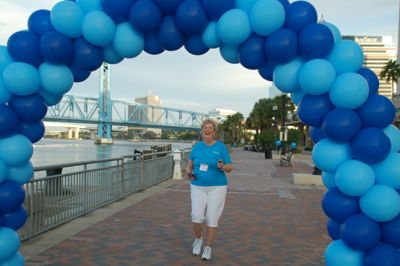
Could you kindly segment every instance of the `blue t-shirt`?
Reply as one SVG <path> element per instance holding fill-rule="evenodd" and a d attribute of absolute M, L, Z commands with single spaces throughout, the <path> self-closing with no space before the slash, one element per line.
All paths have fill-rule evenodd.
<path fill-rule="evenodd" d="M 217 141 L 212 145 L 208 146 L 202 141 L 195 144 L 191 151 L 190 158 L 193 162 L 194 168 L 193 172 L 196 178 L 196 179 L 191 182 L 193 185 L 202 186 L 220 186 L 227 185 L 227 179 L 225 174 L 222 170 L 217 167 L 218 160 L 223 160 L 223 164 L 230 164 L 231 162 L 228 151 L 225 145 L 221 142 Z"/>

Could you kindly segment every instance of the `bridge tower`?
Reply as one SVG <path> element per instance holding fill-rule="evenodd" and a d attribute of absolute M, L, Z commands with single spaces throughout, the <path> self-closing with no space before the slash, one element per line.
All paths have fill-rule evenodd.
<path fill-rule="evenodd" d="M 112 118 L 112 103 L 110 95 L 110 84 L 111 78 L 110 65 L 106 63 L 103 63 L 100 70 L 100 88 L 98 104 L 99 110 L 99 121 L 96 140 L 95 141 L 96 144 L 112 144 L 112 126 L 111 122 Z"/>

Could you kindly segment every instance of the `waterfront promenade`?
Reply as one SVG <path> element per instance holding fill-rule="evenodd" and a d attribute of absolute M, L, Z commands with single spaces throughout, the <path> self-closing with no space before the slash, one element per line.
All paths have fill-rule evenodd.
<path fill-rule="evenodd" d="M 77 219 L 58 228 L 22 243 L 21 253 L 26 257 L 26 265 L 184 265 L 249 265 L 298 266 L 324 265 L 323 254 L 326 246 L 330 241 L 325 228 L 326 219 L 321 210 L 320 201 L 325 189 L 318 186 L 297 186 L 290 183 L 291 173 L 311 173 L 313 169 L 310 160 L 310 155 L 294 155 L 292 168 L 279 166 L 279 160 L 264 160 L 264 153 L 256 153 L 237 149 L 231 154 L 235 169 L 229 177 L 230 181 L 225 210 L 220 222 L 220 227 L 213 249 L 213 257 L 211 261 L 202 261 L 200 257 L 191 255 L 191 245 L 193 238 L 190 216 L 190 204 L 189 183 L 185 180 L 169 180 Z"/>

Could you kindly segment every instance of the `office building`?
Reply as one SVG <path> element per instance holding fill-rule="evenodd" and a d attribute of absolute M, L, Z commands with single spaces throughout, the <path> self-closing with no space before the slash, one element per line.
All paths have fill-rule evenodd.
<path fill-rule="evenodd" d="M 147 123 L 160 123 L 164 122 L 159 120 L 162 113 L 162 109 L 156 108 L 162 106 L 162 102 L 158 95 L 153 95 L 150 91 L 149 95 L 142 97 L 136 97 L 134 100 L 136 104 L 143 105 L 139 107 L 136 105 L 131 105 L 128 107 L 129 119 L 134 122 Z M 128 127 L 128 137 L 133 138 L 138 136 L 142 136 L 150 131 L 154 133 L 160 138 L 162 130 L 157 128 Z"/>
<path fill-rule="evenodd" d="M 211 110 L 208 113 L 210 116 L 215 118 L 219 121 L 224 121 L 229 115 L 233 115 L 238 112 L 233 110 L 227 109 L 217 109 L 219 108 Z"/>
<path fill-rule="evenodd" d="M 396 60 L 396 48 L 393 42 L 393 38 L 390 36 L 342 36 L 342 39 L 352 40 L 356 42 L 360 45 L 363 50 L 364 54 L 364 62 L 363 66 L 369 68 L 379 77 L 380 73 L 386 64 L 390 60 Z M 393 90 L 391 82 L 387 82 L 384 80 L 380 79 L 380 84 L 378 93 L 387 97 L 391 99 L 396 91 L 396 84 L 394 84 Z"/>

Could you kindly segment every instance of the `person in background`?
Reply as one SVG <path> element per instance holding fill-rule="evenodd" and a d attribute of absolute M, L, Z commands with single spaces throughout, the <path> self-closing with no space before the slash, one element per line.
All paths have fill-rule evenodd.
<path fill-rule="evenodd" d="M 218 226 L 218 222 L 224 208 L 225 201 L 227 190 L 227 180 L 226 173 L 232 172 L 232 165 L 228 150 L 224 144 L 216 138 L 217 130 L 217 124 L 214 120 L 207 119 L 202 122 L 201 129 L 202 140 L 198 142 L 193 146 L 186 169 L 188 177 L 191 181 L 191 202 L 192 210 L 191 215 L 193 224 L 195 239 L 192 245 L 192 253 L 195 255 L 200 255 L 203 241 L 202 236 L 202 226 L 204 218 L 207 226 L 207 240 L 202 255 L 202 259 L 207 260 L 211 259 L 212 244 L 215 239 Z"/>

